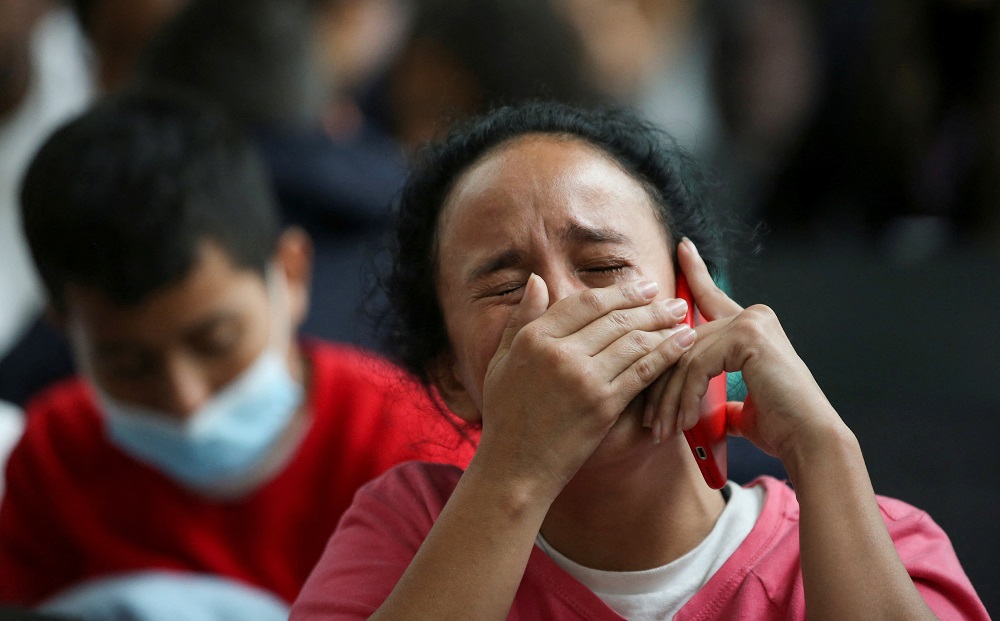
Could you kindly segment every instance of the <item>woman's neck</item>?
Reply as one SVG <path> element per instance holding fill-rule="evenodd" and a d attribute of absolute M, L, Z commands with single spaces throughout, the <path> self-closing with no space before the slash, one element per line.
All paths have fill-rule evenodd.
<path fill-rule="evenodd" d="M 608 466 L 584 467 L 554 501 L 543 523 L 542 532 L 548 542 L 563 555 L 584 566 L 607 571 L 638 571 L 665 565 L 693 549 L 709 534 L 726 504 L 721 494 L 706 485 L 682 437 L 671 439 L 635 459 Z"/>

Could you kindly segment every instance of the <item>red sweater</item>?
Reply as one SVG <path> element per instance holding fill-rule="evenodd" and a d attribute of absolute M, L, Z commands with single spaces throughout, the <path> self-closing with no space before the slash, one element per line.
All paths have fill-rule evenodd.
<path fill-rule="evenodd" d="M 359 621 L 367 618 L 384 602 L 408 566 L 457 485 L 462 472 L 454 467 L 413 463 L 395 468 L 361 489 L 291 611 L 290 621 Z M 774 478 L 763 477 L 750 485 L 763 485 L 766 493 L 765 505 L 753 529 L 735 552 L 673 618 L 677 621 L 806 619 L 805 600 L 799 561 L 799 510 L 794 491 Z M 945 533 L 924 512 L 897 500 L 878 496 L 883 519 L 902 560 L 927 604 L 944 621 L 989 621 L 989 617 L 959 563 Z M 625 621 L 622 617 L 535 546 L 507 618 L 511 621 Z"/>
<path fill-rule="evenodd" d="M 52 387 L 29 404 L 26 432 L 8 461 L 6 491 L 0 511 L 0 601 L 30 605 L 79 582 L 108 574 L 147 569 L 172 569 L 226 576 L 263 588 L 291 603 L 323 550 L 327 540 L 358 487 L 399 462 L 418 459 L 466 464 L 473 451 L 417 391 L 401 390 L 400 374 L 372 356 L 347 348 L 312 342 L 303 349 L 312 366 L 309 406 L 312 418 L 309 430 L 289 462 L 272 478 L 242 498 L 223 501 L 207 498 L 182 488 L 154 469 L 134 460 L 106 440 L 101 416 L 85 383 L 78 378 Z"/>

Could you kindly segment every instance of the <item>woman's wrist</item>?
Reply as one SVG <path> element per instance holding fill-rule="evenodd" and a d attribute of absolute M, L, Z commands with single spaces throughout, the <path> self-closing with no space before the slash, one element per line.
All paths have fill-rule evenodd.
<path fill-rule="evenodd" d="M 805 426 L 781 448 L 778 456 L 788 473 L 793 485 L 798 485 L 802 478 L 813 472 L 831 473 L 839 466 L 854 466 L 856 461 L 863 465 L 863 459 L 857 438 L 847 425 L 831 410 L 832 414 L 823 423 L 811 426 Z"/>
<path fill-rule="evenodd" d="M 497 458 L 490 457 L 494 451 L 489 445 L 480 444 L 463 477 L 465 484 L 474 486 L 489 497 L 496 508 L 505 510 L 513 517 L 531 519 L 531 515 L 538 518 L 539 524 L 562 487 L 545 474 L 540 468 L 528 468 L 518 469 L 516 464 L 507 459 L 501 459 L 505 451 L 497 449 Z"/>

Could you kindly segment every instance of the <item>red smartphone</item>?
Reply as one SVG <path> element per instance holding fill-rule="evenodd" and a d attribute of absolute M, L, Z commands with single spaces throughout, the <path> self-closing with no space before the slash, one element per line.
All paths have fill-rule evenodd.
<path fill-rule="evenodd" d="M 699 421 L 693 428 L 684 433 L 693 455 L 706 482 L 712 489 L 721 489 L 727 481 L 727 448 L 726 415 L 727 390 L 726 375 L 723 373 L 711 379 L 706 393 L 701 402 Z M 703 317 L 695 306 L 691 292 L 684 276 L 680 273 L 677 278 L 676 297 L 686 300 L 689 310 L 684 322 L 693 328 L 705 322 Z"/>

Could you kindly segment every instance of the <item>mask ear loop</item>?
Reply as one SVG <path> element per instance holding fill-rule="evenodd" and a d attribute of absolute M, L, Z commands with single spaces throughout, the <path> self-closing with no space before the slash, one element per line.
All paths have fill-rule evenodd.
<path fill-rule="evenodd" d="M 72 358 L 78 373 L 87 379 L 89 384 L 103 394 L 103 389 L 98 382 L 95 370 L 91 360 L 91 347 L 79 318 L 74 313 L 67 317 L 66 327 Z"/>
<path fill-rule="evenodd" d="M 294 337 L 288 321 L 290 315 L 288 295 L 289 288 L 284 274 L 274 259 L 267 264 L 264 276 L 269 316 L 269 336 L 267 348 L 278 354 L 281 359 L 285 360 Z"/>

